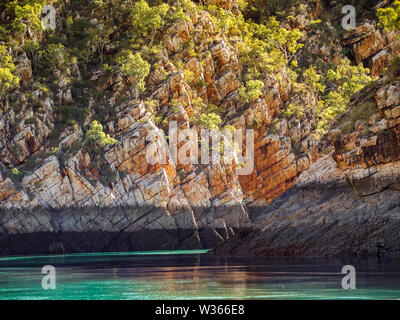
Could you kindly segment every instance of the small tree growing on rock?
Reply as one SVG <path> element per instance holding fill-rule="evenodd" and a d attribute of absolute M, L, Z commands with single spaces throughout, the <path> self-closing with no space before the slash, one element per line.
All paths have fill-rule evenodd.
<path fill-rule="evenodd" d="M 242 86 L 239 90 L 239 96 L 243 103 L 252 103 L 256 101 L 261 95 L 262 97 L 262 90 L 264 87 L 264 83 L 260 80 L 250 80 L 246 82 L 246 87 Z"/>
<path fill-rule="evenodd" d="M 25 36 L 27 31 L 34 31 L 32 30 L 43 31 L 43 26 L 41 20 L 41 12 L 44 5 L 46 1 L 42 0 L 20 1 L 14 0 L 9 3 L 8 7 L 12 10 L 15 17 L 13 24 L 13 28 L 15 32 L 21 32 L 21 45 L 23 46 L 25 43 Z"/>
<path fill-rule="evenodd" d="M 318 111 L 320 118 L 318 125 L 318 130 L 323 133 L 339 116 L 345 112 L 352 96 L 370 83 L 372 79 L 369 75 L 370 71 L 361 64 L 357 66 L 353 66 L 349 60 L 346 58 L 341 60 L 340 64 L 334 69 L 330 69 L 327 74 L 325 80 L 329 85 L 329 87 L 336 88 L 325 95 L 322 100 L 323 103 L 319 104 L 320 107 Z"/>
<path fill-rule="evenodd" d="M 85 139 L 88 144 L 96 150 L 99 148 L 102 148 L 108 145 L 112 145 L 116 143 L 118 141 L 117 140 L 113 138 L 108 134 L 104 133 L 103 128 L 103 127 L 98 121 L 94 120 L 90 125 L 88 130 L 86 132 Z"/>
<path fill-rule="evenodd" d="M 145 0 L 140 0 L 135 3 L 131 11 L 132 33 L 136 40 L 150 38 L 149 48 L 151 47 L 155 39 L 158 30 L 164 25 L 165 21 L 165 17 L 169 9 L 168 4 L 163 4 L 156 6 L 150 7 Z"/>
<path fill-rule="evenodd" d="M 138 96 L 138 90 L 143 91 L 145 90 L 145 79 L 150 71 L 150 64 L 144 60 L 139 52 L 135 53 L 129 52 L 124 52 L 117 60 L 117 62 L 123 75 L 128 83 L 134 86 L 132 94 L 136 97 Z"/>
<path fill-rule="evenodd" d="M 5 46 L 0 45 L 0 95 L 2 95 L 9 89 L 13 87 L 18 84 L 19 80 L 19 78 L 13 73 L 15 70 L 15 66 L 12 62 L 12 57 L 7 52 L 7 50 Z"/>
<path fill-rule="evenodd" d="M 93 26 L 90 30 L 92 37 L 91 41 L 98 53 L 100 58 L 100 63 L 103 64 L 104 57 L 106 45 L 109 43 L 109 38 L 113 31 L 113 29 L 109 26 L 102 24 L 101 24 Z"/>
<path fill-rule="evenodd" d="M 209 129 L 219 129 L 219 126 L 222 121 L 220 117 L 214 113 L 210 113 L 206 114 L 201 114 L 198 121 L 200 126 Z"/>

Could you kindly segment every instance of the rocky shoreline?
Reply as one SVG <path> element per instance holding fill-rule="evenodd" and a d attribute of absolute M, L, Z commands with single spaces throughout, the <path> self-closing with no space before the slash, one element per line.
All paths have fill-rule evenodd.
<path fill-rule="evenodd" d="M 147 230 L 131 232 L 122 231 L 118 232 L 97 231 L 77 232 L 41 232 L 0 235 L 1 256 L 41 254 L 87 253 L 90 252 L 117 252 L 140 251 L 171 250 L 184 250 L 205 249 L 199 238 L 199 232 L 195 229 L 189 230 L 159 230 Z"/>
<path fill-rule="evenodd" d="M 139 207 L 98 208 L 100 207 L 85 208 L 42 209 L 34 210 L 0 210 L 0 255 L 42 254 L 117 251 L 170 250 L 205 249 L 212 248 L 235 234 L 239 230 L 238 226 L 225 225 L 224 220 L 220 219 L 208 226 L 202 226 L 189 211 L 176 215 L 171 215 L 162 208 L 151 206 Z M 198 218 L 208 214 L 203 210 L 199 208 L 195 211 Z M 232 207 L 221 210 L 225 213 L 236 210 Z"/>
<path fill-rule="evenodd" d="M 212 253 L 219 255 L 225 254 L 232 255 L 265 256 L 354 256 L 359 257 L 376 256 L 380 258 L 385 257 L 398 257 L 400 253 L 400 204 L 399 191 L 390 187 L 382 191 L 362 198 L 356 194 L 334 162 L 329 156 L 318 161 L 306 172 L 300 176 L 299 180 L 294 186 L 272 202 L 254 223 L 256 227 L 250 232 L 238 232 L 234 237 L 216 246 Z M 326 179 L 321 180 L 323 175 Z"/>
<path fill-rule="evenodd" d="M 19 225 L 20 230 L 32 228 L 32 232 L 4 233 L 0 236 L 0 255 L 63 253 L 117 251 L 212 249 L 211 253 L 219 255 L 260 256 L 316 256 L 395 257 L 400 255 L 400 204 L 399 192 L 394 184 L 385 189 L 367 196 L 360 197 L 347 180 L 343 172 L 330 155 L 315 162 L 310 169 L 301 174 L 297 183 L 267 206 L 258 208 L 247 226 L 197 227 L 195 220 L 191 215 L 166 216 L 162 209 L 146 208 L 93 208 L 89 209 L 73 208 L 52 211 L 44 210 L 33 212 L 24 211 L 2 212 L 0 225 L 3 231 L 6 225 Z M 229 212 L 230 208 L 225 208 L 221 211 Z"/>

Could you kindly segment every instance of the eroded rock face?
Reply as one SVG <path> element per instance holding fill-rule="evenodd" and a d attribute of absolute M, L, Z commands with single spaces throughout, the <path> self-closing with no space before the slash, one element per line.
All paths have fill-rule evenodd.
<path fill-rule="evenodd" d="M 176 163 L 161 164 L 150 164 L 147 159 L 150 143 L 148 136 L 150 131 L 157 133 L 157 143 L 164 149 L 168 147 L 165 137 L 143 102 L 130 97 L 124 102 L 118 102 L 126 85 L 118 71 L 101 83 L 102 71 L 95 72 L 90 80 L 102 90 L 108 90 L 112 93 L 107 101 L 116 111 L 115 120 L 105 123 L 106 131 L 117 140 L 115 144 L 104 149 L 101 164 L 82 145 L 85 136 L 81 126 L 68 128 L 61 132 L 58 143 L 59 150 L 71 150 L 67 157 L 61 157 L 58 151 L 37 162 L 21 181 L 12 181 L 6 174 L 2 175 L 0 210 L 5 212 L 0 218 L 0 234 L 14 234 L 39 232 L 46 245 L 38 246 L 36 250 L 54 250 L 52 243 L 62 243 L 66 252 L 83 249 L 72 239 L 84 233 L 89 237 L 97 233 L 110 233 L 110 237 L 124 240 L 99 244 L 102 250 L 124 246 L 128 248 L 197 248 L 210 248 L 230 237 L 250 223 L 249 214 L 250 206 L 256 212 L 293 184 L 300 172 L 310 165 L 310 161 L 294 156 L 290 138 L 294 126 L 288 125 L 283 138 L 266 131 L 278 114 L 280 109 L 289 96 L 290 87 L 286 72 L 266 79 L 262 97 L 245 107 L 238 102 L 238 92 L 242 84 L 242 70 L 236 45 L 218 37 L 215 41 L 202 41 L 202 37 L 214 34 L 214 24 L 209 14 L 203 11 L 185 20 L 178 20 L 163 36 L 163 43 L 166 49 L 160 53 L 160 58 L 147 80 L 147 96 L 157 102 L 154 109 L 169 122 L 175 120 L 180 128 L 189 128 L 191 115 L 199 98 L 206 104 L 214 104 L 223 110 L 231 125 L 239 129 L 253 128 L 258 122 L 255 138 L 255 170 L 248 176 L 236 176 L 234 164 L 185 165 Z M 49 98 L 44 98 L 39 88 L 35 95 L 45 111 L 41 119 L 31 119 L 33 114 L 16 117 L 11 107 L 4 116 L 0 133 L 4 136 L 0 141 L 12 141 L 7 145 L 0 145 L 0 151 L 9 170 L 39 155 L 44 148 L 48 148 L 48 141 L 54 127 L 54 102 Z M 57 93 L 54 97 L 58 105 L 73 106 L 75 102 L 67 80 L 60 73 Z M 178 70 L 170 59 L 167 50 L 184 60 L 185 68 L 193 73 L 194 81 L 199 83 L 196 90 L 187 81 L 183 72 Z M 189 40 L 199 43 L 199 52 L 194 56 L 187 56 L 183 47 Z M 236 13 L 237 2 L 225 1 L 216 4 Z M 30 110 L 29 102 L 21 96 L 20 108 Z M 20 146 L 20 152 L 11 152 L 14 145 Z M 96 102 L 90 99 L 87 107 L 91 109 Z M 79 78 L 79 71 L 72 65 L 73 73 Z M 83 122 L 84 126 L 90 123 L 90 114 Z M 5 253 L 17 253 L 17 249 L 11 249 Z M 182 146 L 177 144 L 178 153 Z"/>
<path fill-rule="evenodd" d="M 0 153 L 3 163 L 14 167 L 26 162 L 29 157 L 42 150 L 45 143 L 51 132 L 54 127 L 52 114 L 53 108 L 48 104 L 50 100 L 43 100 L 42 107 L 44 112 L 41 118 L 36 117 L 33 111 L 29 109 L 26 97 L 22 94 L 19 99 L 15 103 L 24 111 L 23 116 L 17 115 L 12 107 L 5 110 L 0 118 Z"/>
<path fill-rule="evenodd" d="M 381 85 L 377 90 L 375 96 L 376 103 L 379 114 L 371 117 L 368 122 L 360 123 L 354 132 L 338 137 L 335 141 L 335 153 L 333 156 L 337 163 L 340 169 L 344 170 L 349 182 L 353 186 L 355 191 L 361 196 L 377 193 L 387 188 L 392 188 L 397 190 L 400 177 L 398 167 L 400 156 L 399 129 L 400 113 L 398 113 L 400 101 L 400 83 L 396 81 L 384 85 L 385 81 L 381 81 Z"/>
<path fill-rule="evenodd" d="M 342 45 L 351 48 L 354 58 L 357 63 L 363 62 L 366 67 L 370 68 L 372 76 L 383 75 L 384 69 L 388 67 L 392 61 L 394 57 L 400 54 L 400 42 L 394 31 L 385 31 L 377 27 L 376 22 L 366 21 L 361 24 L 353 31 L 345 34 L 342 40 Z"/>
<path fill-rule="evenodd" d="M 166 164 L 150 164 L 147 158 L 151 144 L 150 133 L 156 133 L 158 146 L 168 149 L 167 141 L 161 129 L 155 125 L 153 118 L 143 102 L 130 97 L 121 103 L 119 99 L 126 85 L 120 73 L 116 72 L 100 84 L 99 80 L 104 74 L 100 71 L 94 73 L 90 80 L 102 90 L 112 91 L 107 102 L 115 108 L 116 113 L 115 120 L 105 123 L 105 129 L 118 141 L 113 145 L 105 148 L 100 160 L 83 147 L 84 133 L 80 124 L 63 130 L 58 138 L 58 149 L 53 147 L 52 154 L 41 154 L 42 150 L 49 149 L 48 141 L 54 127 L 55 108 L 53 100 L 43 97 L 39 88 L 35 94 L 35 98 L 45 112 L 41 118 L 35 118 L 32 113 L 17 116 L 11 106 L 0 118 L 0 125 L 2 162 L 7 166 L 1 176 L 0 193 L 1 226 L 0 233 L 8 235 L 38 232 L 38 239 L 42 239 L 46 244 L 35 247 L 36 252 L 54 251 L 55 242 L 57 248 L 64 247 L 66 252 L 85 250 L 73 240 L 101 233 L 108 239 L 92 245 L 99 250 L 135 248 L 141 249 L 174 248 L 208 248 L 234 234 L 236 230 L 249 224 L 248 213 L 243 204 L 243 195 L 241 186 L 232 164 L 186 165 L 170 162 L 169 155 Z M 161 52 L 159 62 L 148 78 L 148 97 L 157 102 L 155 112 L 161 112 L 168 121 L 176 121 L 180 128 L 190 128 L 189 117 L 193 112 L 193 100 L 200 97 L 206 103 L 233 105 L 240 85 L 241 67 L 234 47 L 223 39 L 213 42 L 203 42 L 202 53 L 185 60 L 186 69 L 192 71 L 195 81 L 202 80 L 204 84 L 196 92 L 192 90 L 184 76 L 169 59 L 167 51 L 183 56 L 183 44 L 192 39 L 197 42 L 202 42 L 200 38 L 213 33 L 214 23 L 206 11 L 194 14 L 188 19 L 177 20 L 164 35 L 163 43 L 166 50 Z M 53 97 L 59 106 L 73 106 L 75 102 L 67 80 L 58 69 L 58 91 Z M 22 166 L 33 157 L 37 161 L 22 178 L 17 174 L 11 173 L 11 168 Z M 13 254 L 30 248 L 16 247 L 10 235 L 1 253 Z M 19 109 L 31 110 L 28 99 L 20 94 Z M 21 65 L 21 76 L 29 80 L 28 62 Z M 237 8 L 237 2 L 217 3 L 234 12 Z M 77 78 L 81 77 L 79 69 L 71 65 L 72 74 Z M 170 110 L 172 101 L 181 103 L 174 112 Z M 89 99 L 88 107 L 89 111 L 96 102 Z M 83 122 L 83 127 L 90 122 L 90 114 Z M 69 150 L 67 156 L 63 155 L 62 150 Z"/>
<path fill-rule="evenodd" d="M 241 182 L 244 187 L 247 202 L 255 202 L 254 205 L 262 207 L 284 191 L 294 182 L 297 175 L 296 157 L 291 152 L 291 147 L 286 144 L 291 142 L 286 139 L 281 139 L 277 136 L 266 136 L 265 138 L 258 141 L 255 147 L 255 169 L 251 175 L 244 176 L 240 177 Z"/>
<path fill-rule="evenodd" d="M 17 57 L 15 67 L 16 65 L 16 73 L 20 78 L 22 83 L 26 84 L 30 82 L 32 77 L 32 69 L 31 62 L 28 58 L 25 52 L 24 52 Z"/>

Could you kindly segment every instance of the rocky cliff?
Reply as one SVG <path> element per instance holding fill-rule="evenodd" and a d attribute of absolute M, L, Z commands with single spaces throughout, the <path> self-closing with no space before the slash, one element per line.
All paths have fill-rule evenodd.
<path fill-rule="evenodd" d="M 66 62 L 66 56 L 57 48 L 53 53 L 49 89 L 43 86 L 43 79 L 34 74 L 38 64 L 32 51 L 14 49 L 13 55 L 20 84 L 2 100 L 0 120 L 0 254 L 166 249 L 215 248 L 218 253 L 270 255 L 297 254 L 339 254 L 345 252 L 375 253 L 382 243 L 388 251 L 398 252 L 400 240 L 398 236 L 399 144 L 399 84 L 396 71 L 374 82 L 355 96 L 348 109 L 325 135 L 318 134 L 317 94 L 309 90 L 297 90 L 288 68 L 262 75 L 263 88 L 257 98 L 243 101 L 246 68 L 241 53 L 247 39 L 229 35 L 217 22 L 212 8 L 193 6 L 185 9 L 183 16 L 165 25 L 154 39 L 158 46 L 151 55 L 154 62 L 145 80 L 145 90 L 138 96 L 135 85 L 118 69 L 109 70 L 96 60 L 83 64 L 74 60 Z M 306 1 L 306 6 L 289 8 L 281 24 L 283 28 L 300 30 L 303 48 L 297 52 L 296 59 L 301 63 L 317 62 L 324 66 L 340 60 L 346 52 L 354 64 L 363 62 L 376 78 L 383 75 L 400 50 L 400 44 L 394 32 L 385 31 L 369 16 L 362 20 L 354 31 L 331 32 L 340 17 L 340 4 Z M 149 132 L 156 132 L 157 142 L 164 149 L 169 147 L 168 126 L 174 120 L 180 129 L 201 127 L 194 119 L 196 112 L 204 113 L 204 107 L 218 109 L 223 124 L 235 129 L 255 129 L 254 169 L 249 175 L 235 175 L 238 163 L 202 164 L 179 163 L 151 164 L 146 157 L 150 147 Z M 59 22 L 71 15 L 75 20 L 85 18 L 93 25 L 103 29 L 100 17 L 108 16 L 108 9 L 98 8 L 85 12 L 66 1 L 60 5 Z M 105 131 L 116 141 L 95 152 L 85 143 L 89 123 L 100 118 Z M 117 42 L 124 29 L 115 27 L 110 32 L 110 42 L 91 48 L 90 55 L 112 57 L 118 52 L 123 41 Z M 208 1 L 211 5 L 237 17 L 241 9 L 237 1 Z M 283 112 L 293 105 L 301 106 L 303 117 L 289 116 Z M 312 28 L 313 21 L 322 17 L 327 28 Z M 178 152 L 184 148 L 183 140 L 176 144 Z M 33 32 L 30 38 L 41 37 Z M 335 14 L 326 17 L 329 10 Z"/>

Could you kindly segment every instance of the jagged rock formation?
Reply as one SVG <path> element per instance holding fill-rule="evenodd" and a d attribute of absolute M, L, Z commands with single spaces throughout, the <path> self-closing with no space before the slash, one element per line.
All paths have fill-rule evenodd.
<path fill-rule="evenodd" d="M 389 32 L 380 30 L 375 21 L 367 21 L 357 27 L 356 30 L 344 35 L 341 41 L 342 45 L 351 49 L 354 58 L 357 63 L 363 62 L 365 66 L 369 67 L 373 76 L 378 76 L 383 74 L 385 68 L 389 66 L 395 56 L 400 55 L 400 40 L 394 31 Z"/>
<path fill-rule="evenodd" d="M 374 194 L 389 188 L 398 189 L 398 183 L 399 171 L 398 171 L 400 151 L 399 146 L 399 122 L 400 84 L 396 81 L 385 84 L 385 80 L 380 80 L 381 84 L 376 91 L 375 99 L 379 112 L 371 117 L 368 122 L 364 121 L 359 121 L 355 132 L 344 136 L 340 136 L 335 142 L 336 151 L 333 157 L 338 164 L 339 168 L 343 170 L 349 182 L 354 188 L 358 195 L 363 196 Z"/>

